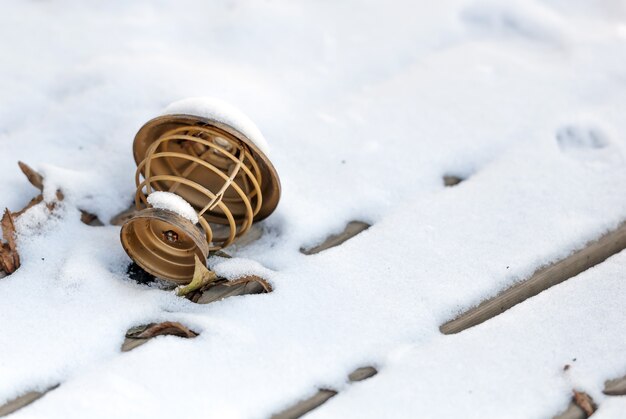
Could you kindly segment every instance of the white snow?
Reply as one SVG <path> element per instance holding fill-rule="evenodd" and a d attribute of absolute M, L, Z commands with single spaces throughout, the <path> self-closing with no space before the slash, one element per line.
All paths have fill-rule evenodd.
<path fill-rule="evenodd" d="M 189 203 L 177 194 L 165 191 L 154 191 L 147 196 L 147 201 L 152 207 L 171 211 L 189 220 L 194 224 L 197 224 L 199 220 L 197 212 L 194 209 Z"/>
<path fill-rule="evenodd" d="M 531 274 L 537 267 L 564 256 L 626 219 L 626 82 L 626 8 L 621 0 L 576 1 L 568 0 L 448 0 L 419 4 L 406 0 L 387 2 L 196 1 L 162 2 L 112 0 L 104 3 L 61 0 L 53 2 L 12 2 L 0 13 L 0 56 L 7 57 L 0 68 L 0 208 L 20 209 L 38 192 L 28 184 L 15 163 L 21 159 L 46 175 L 47 198 L 59 187 L 67 198 L 51 212 L 41 203 L 16 221 L 22 268 L 0 282 L 0 404 L 24 392 L 60 383 L 60 387 L 14 415 L 18 418 L 203 417 L 266 418 L 323 387 L 341 390 L 337 396 L 311 413 L 311 417 L 550 417 L 567 408 L 573 388 L 590 393 L 599 405 L 598 417 L 619 418 L 625 403 L 601 393 L 605 380 L 625 375 L 626 256 L 622 253 L 462 334 L 443 336 L 439 324 Z M 137 130 L 175 99 L 216 96 L 243 108 L 272 142 L 272 161 L 280 174 L 283 192 L 277 211 L 262 223 L 264 236 L 249 245 L 230 249 L 235 259 L 209 259 L 209 266 L 230 279 L 247 274 L 261 275 L 273 283 L 273 293 L 229 298 L 209 305 L 196 305 L 157 287 L 140 285 L 127 278 L 129 260 L 119 241 L 119 226 L 90 227 L 80 223 L 80 208 L 96 214 L 104 221 L 130 205 L 135 187 L 132 142 Z M 126 330 L 133 325 L 164 320 L 179 321 L 201 334 L 195 340 L 161 337 L 127 353 L 119 352 Z M 368 221 L 374 226 L 340 246 L 310 257 L 298 250 L 316 244 L 352 220 Z M 346 375 L 362 365 L 377 365 L 379 375 L 349 386 Z M 441 176 L 450 172 L 471 175 L 464 183 L 445 189 Z M 206 112 L 202 100 L 167 108 L 167 112 Z"/>
<path fill-rule="evenodd" d="M 215 120 L 226 124 L 234 128 L 243 134 L 249 139 L 266 155 L 269 153 L 269 147 L 267 142 L 261 132 L 251 119 L 245 114 L 234 106 L 220 99 L 207 97 L 195 97 L 184 99 L 174 102 L 167 106 L 163 114 L 184 114 L 193 115 Z"/>

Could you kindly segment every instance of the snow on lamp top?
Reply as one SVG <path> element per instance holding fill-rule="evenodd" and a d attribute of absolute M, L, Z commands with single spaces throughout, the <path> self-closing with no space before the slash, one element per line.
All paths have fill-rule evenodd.
<path fill-rule="evenodd" d="M 239 109 L 227 102 L 220 99 L 207 97 L 194 97 L 176 101 L 167 106 L 163 113 L 164 115 L 187 114 L 206 118 L 221 122 L 234 128 L 243 134 L 258 147 L 261 151 L 267 155 L 269 151 L 269 146 L 263 135 L 253 121 Z"/>

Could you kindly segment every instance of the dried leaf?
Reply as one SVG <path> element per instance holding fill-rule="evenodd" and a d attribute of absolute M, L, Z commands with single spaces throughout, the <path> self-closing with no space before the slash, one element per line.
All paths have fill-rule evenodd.
<path fill-rule="evenodd" d="M 18 165 L 27 178 L 30 183 L 41 191 L 43 191 L 43 176 L 26 164 L 18 160 Z"/>
<path fill-rule="evenodd" d="M 126 338 L 138 338 L 136 337 L 147 329 L 154 326 L 157 323 L 149 323 L 147 324 L 140 325 L 138 326 L 134 326 L 129 329 L 128 330 L 125 335 Z"/>
<path fill-rule="evenodd" d="M 7 209 L 6 209 L 0 222 L 3 236 L 7 243 L 5 246 L 4 244 L 0 258 L 2 260 L 3 268 L 7 274 L 13 273 L 20 265 L 19 253 L 18 255 L 15 239 L 15 227 L 12 213 Z"/>
<path fill-rule="evenodd" d="M 40 194 L 34 198 L 22 209 L 20 211 L 14 212 L 12 214 L 14 218 L 17 218 L 27 211 L 27 210 L 43 201 L 43 196 L 44 195 Z"/>
<path fill-rule="evenodd" d="M 6 209 L 0 222 L 1 224 L 3 236 L 7 242 L 10 250 L 16 250 L 15 235 L 15 229 L 13 217 L 11 212 L 7 209 Z"/>
<path fill-rule="evenodd" d="M 229 286 L 233 286 L 241 284 L 246 284 L 252 282 L 256 282 L 260 284 L 267 293 L 272 292 L 272 286 L 264 279 L 258 276 L 254 275 L 250 275 L 248 276 L 242 277 L 235 280 L 225 282 L 224 285 Z"/>
<path fill-rule="evenodd" d="M 216 281 L 204 286 L 197 290 L 192 291 L 187 294 L 183 297 L 195 303 L 197 303 L 197 302 L 202 295 L 204 291 L 211 288 L 219 283 L 219 281 Z"/>
<path fill-rule="evenodd" d="M 178 322 L 163 322 L 158 324 L 151 324 L 147 325 L 142 329 L 143 326 L 131 329 L 127 332 L 126 337 L 136 339 L 147 339 L 162 335 L 172 335 L 187 338 L 193 338 L 199 335 L 198 334 Z"/>
<path fill-rule="evenodd" d="M 584 411 L 587 416 L 591 416 L 596 410 L 596 406 L 591 398 L 588 394 L 574 390 L 573 393 L 573 402 Z"/>
<path fill-rule="evenodd" d="M 0 245 L 0 267 L 6 274 L 10 274 L 14 272 L 16 268 L 15 269 L 13 258 L 8 248 L 8 245 Z"/>
<path fill-rule="evenodd" d="M 81 211 L 81 220 L 84 224 L 92 226 L 103 226 L 103 224 L 96 215 L 83 210 L 79 210 Z"/>
<path fill-rule="evenodd" d="M 2 233 L 2 236 L 7 244 L 0 244 L 0 270 L 7 274 L 13 273 L 20 265 L 20 259 L 15 240 L 15 228 L 14 219 L 20 216 L 34 206 L 40 203 L 44 200 L 43 195 L 39 194 L 34 198 L 21 210 L 13 213 L 6 208 L 0 221 Z M 30 183 L 41 191 L 43 191 L 43 176 L 21 161 L 17 163 L 28 179 Z M 56 194 L 57 201 L 65 199 L 63 193 L 57 189 Z M 57 202 L 46 203 L 49 210 L 53 210 Z"/>
<path fill-rule="evenodd" d="M 197 255 L 195 255 L 195 265 L 194 272 L 192 280 L 188 285 L 177 288 L 176 292 L 178 296 L 184 296 L 189 293 L 193 291 L 197 290 L 217 280 L 217 275 L 212 271 L 207 268 L 204 263 L 202 263 Z"/>

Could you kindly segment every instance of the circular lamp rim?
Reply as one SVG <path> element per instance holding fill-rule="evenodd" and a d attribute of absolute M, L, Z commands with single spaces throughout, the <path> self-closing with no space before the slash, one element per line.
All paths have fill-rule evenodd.
<path fill-rule="evenodd" d="M 254 221 L 259 221 L 264 219 L 274 212 L 279 202 L 282 193 L 280 180 L 276 169 L 267 156 L 255 143 L 242 133 L 231 126 L 217 120 L 190 114 L 169 114 L 159 116 L 152 119 L 145 123 L 139 130 L 135 136 L 133 144 L 133 153 L 136 164 L 139 165 L 145 156 L 145 148 L 140 150 L 139 143 L 150 135 L 153 130 L 164 124 L 181 123 L 201 123 L 211 125 L 230 134 L 243 143 L 252 151 L 253 158 L 267 169 L 270 175 L 263 183 L 268 182 L 270 184 L 261 185 L 263 190 L 267 190 L 274 191 L 274 196 L 270 199 L 264 199 L 259 213 L 255 216 Z M 150 143 L 158 139 L 156 137 L 151 139 Z"/>

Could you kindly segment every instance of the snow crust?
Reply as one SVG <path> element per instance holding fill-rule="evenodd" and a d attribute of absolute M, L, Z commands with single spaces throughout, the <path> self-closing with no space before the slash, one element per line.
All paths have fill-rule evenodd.
<path fill-rule="evenodd" d="M 196 97 L 179 100 L 168 105 L 163 114 L 187 114 L 199 116 L 219 121 L 231 126 L 242 133 L 249 139 L 266 155 L 269 153 L 269 145 L 259 129 L 250 118 L 236 107 L 220 99 L 207 97 Z"/>
<path fill-rule="evenodd" d="M 383 2 L 199 2 L 111 1 L 99 4 L 67 0 L 52 2 L 13 2 L 0 13 L 0 57 L 11 57 L 0 68 L 0 208 L 20 209 L 38 192 L 26 182 L 15 162 L 22 160 L 45 174 L 47 199 L 60 187 L 67 198 L 51 212 L 41 203 L 17 221 L 22 268 L 0 281 L 0 404 L 30 390 L 62 385 L 13 416 L 19 418 L 191 417 L 266 418 L 323 387 L 341 391 L 310 417 L 457 417 L 506 418 L 551 417 L 566 408 L 574 388 L 590 393 L 600 406 L 597 417 L 620 418 L 625 402 L 601 394 L 605 380 L 625 375 L 626 256 L 622 254 L 459 335 L 442 336 L 439 324 L 531 274 L 537 267 L 563 257 L 626 219 L 626 83 L 626 12 L 622 1 L 527 0 L 523 1 L 446 0 L 421 4 L 400 0 L 391 7 Z M 262 223 L 264 236 L 250 245 L 232 249 L 233 260 L 211 259 L 208 265 L 230 279 L 253 272 L 272 281 L 273 293 L 235 297 L 207 305 L 196 305 L 156 286 L 138 285 L 125 274 L 130 261 L 119 243 L 119 226 L 92 227 L 81 224 L 79 208 L 97 214 L 103 222 L 129 206 L 134 192 L 132 142 L 137 129 L 177 98 L 216 96 L 243 107 L 273 143 L 272 160 L 281 176 L 283 192 L 277 211 Z M 163 336 L 126 354 L 119 351 L 127 329 L 140 323 L 177 320 L 201 334 L 192 341 Z M 369 222 L 374 226 L 340 246 L 310 257 L 298 249 L 315 245 L 353 219 Z M 365 382 L 348 385 L 346 375 L 363 365 L 375 365 L 381 373 Z M 460 185 L 445 189 L 441 177 L 448 172 L 469 175 Z"/>
<path fill-rule="evenodd" d="M 197 224 L 199 220 L 198 215 L 192 206 L 180 196 L 170 192 L 162 191 L 156 191 L 151 193 L 147 198 L 148 202 L 152 207 L 171 211 L 189 220 L 194 224 Z"/>

